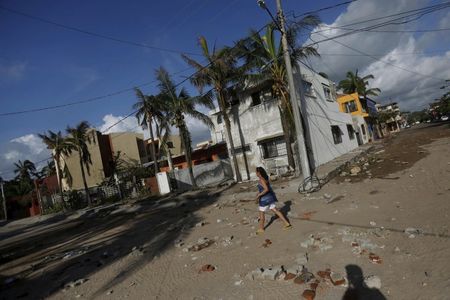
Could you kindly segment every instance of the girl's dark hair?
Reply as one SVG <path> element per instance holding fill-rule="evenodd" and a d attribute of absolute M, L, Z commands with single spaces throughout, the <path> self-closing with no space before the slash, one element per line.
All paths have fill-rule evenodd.
<path fill-rule="evenodd" d="M 269 181 L 269 177 L 267 173 L 263 167 L 258 167 L 257 166 L 256 171 L 260 173 L 263 178 L 267 181 Z"/>

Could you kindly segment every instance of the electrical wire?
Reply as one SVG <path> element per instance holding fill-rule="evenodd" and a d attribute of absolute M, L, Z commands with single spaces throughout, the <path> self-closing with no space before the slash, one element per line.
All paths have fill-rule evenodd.
<path fill-rule="evenodd" d="M 143 48 L 165 52 L 194 55 L 195 56 L 202 56 L 202 54 L 189 52 L 160 47 L 145 44 L 114 37 L 95 32 L 82 29 L 77 27 L 71 26 L 56 22 L 37 16 L 26 13 L 10 8 L 0 5 L 0 9 L 5 11 L 44 23 L 59 27 L 68 30 L 107 40 Z"/>
<path fill-rule="evenodd" d="M 38 112 L 62 108 L 76 105 L 80 104 L 84 104 L 94 102 L 105 99 L 110 97 L 119 95 L 127 92 L 132 91 L 137 87 L 143 87 L 151 84 L 157 82 L 157 80 L 151 80 L 153 81 L 146 82 L 133 87 L 120 90 L 110 93 L 103 95 L 75 101 L 58 105 L 47 106 L 43 107 L 24 110 L 0 113 L 0 117 L 5 116 L 17 115 L 22 114 Z M 172 74 L 175 75 L 182 73 L 188 70 L 192 69 L 192 66 L 179 71 Z"/>

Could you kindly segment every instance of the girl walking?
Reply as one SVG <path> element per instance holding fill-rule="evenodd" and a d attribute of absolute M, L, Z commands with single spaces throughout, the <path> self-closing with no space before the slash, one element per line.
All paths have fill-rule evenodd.
<path fill-rule="evenodd" d="M 284 229 L 289 229 L 293 227 L 287 220 L 284 216 L 276 207 L 277 198 L 271 187 L 269 182 L 269 178 L 265 169 L 261 167 L 256 167 L 256 174 L 259 179 L 258 186 L 258 191 L 256 201 L 259 205 L 259 229 L 257 230 L 257 234 L 261 234 L 264 233 L 265 216 L 265 212 L 269 209 L 275 213 L 284 223 Z"/>

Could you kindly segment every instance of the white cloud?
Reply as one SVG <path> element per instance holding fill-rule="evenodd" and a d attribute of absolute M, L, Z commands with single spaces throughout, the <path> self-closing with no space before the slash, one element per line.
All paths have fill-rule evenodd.
<path fill-rule="evenodd" d="M 34 134 L 28 134 L 11 140 L 12 143 L 17 143 L 22 144 L 29 148 L 30 152 L 34 154 L 38 154 L 45 150 L 46 146 L 38 136 Z"/>
<path fill-rule="evenodd" d="M 50 152 L 45 145 L 37 135 L 33 134 L 28 134 L 12 139 L 7 143 L 0 146 L 1 159 L 0 160 L 0 174 L 3 178 L 8 179 L 14 177 L 14 163 L 20 160 L 29 160 L 35 163 L 39 161 L 45 160 L 51 156 Z M 39 169 L 45 163 L 41 163 L 35 166 Z"/>
<path fill-rule="evenodd" d="M 98 125 L 98 130 L 106 134 L 110 133 L 121 132 L 131 132 L 144 133 L 145 134 L 144 130 L 138 124 L 137 119 L 133 116 L 131 116 L 117 124 L 118 125 L 114 125 L 126 116 L 115 116 L 112 114 L 108 114 L 103 117 L 103 122 L 99 127 Z M 114 126 L 111 128 L 109 127 Z"/>
<path fill-rule="evenodd" d="M 19 62 L 21 63 L 1 64 L 0 65 L 0 82 L 8 82 L 21 80 L 24 76 L 27 68 L 27 63 L 25 62 Z"/>
<path fill-rule="evenodd" d="M 413 110 L 420 109 L 443 92 L 438 87 L 443 83 L 442 79 L 448 79 L 450 67 L 449 53 L 438 55 L 426 55 L 417 53 L 435 48 L 443 49 L 443 45 L 448 45 L 448 32 L 412 33 L 398 32 L 394 33 L 378 32 L 363 32 L 336 39 L 339 43 L 328 41 L 319 44 L 319 53 L 330 54 L 345 54 L 350 56 L 342 56 L 324 55 L 318 59 L 312 59 L 313 67 L 318 71 L 322 71 L 329 74 L 332 79 L 337 82 L 345 78 L 345 72 L 358 70 L 361 75 L 372 74 L 376 77 L 370 82 L 371 86 L 380 88 L 382 92 L 376 100 L 383 103 L 394 101 L 400 103 L 401 110 Z M 418 0 L 401 0 L 397 1 L 383 0 L 368 0 L 354 2 L 348 6 L 347 11 L 343 13 L 331 24 L 326 26 L 337 27 L 355 22 L 384 16 L 423 7 L 427 5 L 430 1 Z M 446 24 L 446 14 L 438 13 L 433 17 L 440 18 L 435 25 L 431 25 L 421 20 L 401 25 L 391 25 L 379 28 L 379 30 L 413 30 L 417 28 L 435 28 Z M 333 29 L 311 35 L 315 41 L 323 40 L 324 36 L 331 37 L 347 32 L 340 29 Z M 384 21 L 379 20 L 368 23 L 350 26 L 354 28 L 361 28 Z M 365 53 L 375 55 L 377 60 L 352 50 L 345 46 L 357 49 Z M 322 26 L 317 28 L 314 32 L 326 29 L 328 27 Z M 400 70 L 403 68 L 411 71 Z"/>

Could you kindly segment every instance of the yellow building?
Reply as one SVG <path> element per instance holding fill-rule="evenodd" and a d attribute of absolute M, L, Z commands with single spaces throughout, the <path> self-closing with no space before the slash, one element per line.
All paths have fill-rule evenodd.
<path fill-rule="evenodd" d="M 353 115 L 358 115 L 364 117 L 368 117 L 369 115 L 366 106 L 363 106 L 362 102 L 358 94 L 359 93 L 351 93 L 353 94 L 338 95 L 337 102 L 339 103 L 339 107 L 341 112 L 349 113 Z"/>

